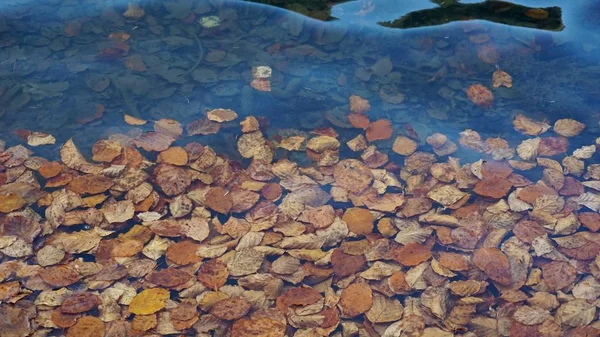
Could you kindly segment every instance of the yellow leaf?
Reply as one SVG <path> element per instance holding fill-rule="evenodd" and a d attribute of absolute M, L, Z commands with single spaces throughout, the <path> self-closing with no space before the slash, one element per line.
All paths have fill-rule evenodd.
<path fill-rule="evenodd" d="M 4 195 L 0 195 L 0 212 L 5 213 L 9 213 L 18 209 L 19 209 L 26 204 L 26 200 L 25 200 L 20 196 L 16 194 L 10 194 Z"/>
<path fill-rule="evenodd" d="M 171 296 L 168 290 L 160 288 L 152 288 L 143 291 L 135 296 L 130 303 L 129 311 L 137 315 L 145 315 L 152 314 L 164 308 L 165 306 L 165 301 Z"/>

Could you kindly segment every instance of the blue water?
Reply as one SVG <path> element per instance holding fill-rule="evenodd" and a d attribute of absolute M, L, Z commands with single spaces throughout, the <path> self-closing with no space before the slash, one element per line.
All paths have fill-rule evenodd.
<path fill-rule="evenodd" d="M 406 4 L 391 0 L 353 1 L 333 6 L 330 21 L 321 21 L 287 10 L 255 3 L 232 1 L 153 1 L 141 2 L 146 14 L 138 20 L 123 17 L 128 3 L 121 1 L 53 0 L 49 1 L 4 1 L 0 4 L 0 137 L 10 144 L 22 142 L 13 131 L 20 129 L 48 132 L 56 137 L 59 145 L 72 136 L 84 149 L 100 138 L 116 133 L 139 132 L 123 123 L 123 113 L 151 120 L 171 118 L 186 124 L 202 116 L 205 111 L 216 108 L 232 108 L 241 116 L 251 115 L 267 117 L 272 136 L 281 129 L 297 129 L 306 132 L 318 127 L 346 125 L 349 95 L 358 95 L 371 101 L 370 119 L 389 118 L 396 130 L 403 130 L 408 123 L 424 139 L 433 132 L 443 132 L 454 138 L 465 128 L 472 128 L 487 136 L 515 137 L 510 120 L 515 114 L 522 113 L 552 122 L 558 118 L 573 117 L 587 124 L 588 128 L 574 143 L 592 143 L 597 135 L 600 106 L 600 88 L 597 84 L 600 73 L 600 39 L 597 21 L 598 5 L 591 1 L 518 1 L 525 6 L 561 7 L 564 27 L 559 31 L 520 27 L 477 20 L 461 21 L 413 29 L 397 29 L 382 27 L 379 22 L 394 20 L 416 10 L 438 8 L 437 4 L 427 1 L 412 1 Z M 475 106 L 466 97 L 465 90 L 470 84 L 481 83 L 491 88 L 491 77 L 497 66 L 513 76 L 513 88 L 493 88 L 495 102 L 489 110 Z M 270 93 L 250 88 L 252 66 L 270 66 L 273 70 Z M 129 34 L 127 55 L 106 59 L 96 57 L 104 50 L 121 46 L 108 35 L 123 31 Z M 483 36 L 500 53 L 496 62 L 484 62 L 477 56 L 481 44 L 468 40 L 473 35 Z M 218 144 L 227 152 L 234 134 L 226 131 L 218 135 L 202 137 L 203 142 Z M 219 17 L 220 26 L 206 29 L 197 21 L 208 16 Z M 93 115 L 99 103 L 107 109 L 100 118 L 86 124 L 80 121 Z M 144 62 L 146 70 L 130 69 L 125 64 Z M 58 146 L 49 146 L 35 151 L 56 153 Z M 346 140 L 357 134 L 355 129 L 340 135 Z M 381 64 L 391 65 L 391 69 L 376 69 Z M 380 146 L 386 148 L 391 143 L 383 141 Z"/>

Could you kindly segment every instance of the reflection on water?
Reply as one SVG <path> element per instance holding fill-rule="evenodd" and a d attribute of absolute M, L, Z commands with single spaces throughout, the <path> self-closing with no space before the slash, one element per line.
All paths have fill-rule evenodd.
<path fill-rule="evenodd" d="M 455 133 L 469 126 L 485 133 L 498 135 L 511 128 L 510 119 L 518 110 L 551 118 L 574 115 L 585 119 L 595 132 L 598 107 L 598 47 L 589 36 L 569 33 L 580 28 L 575 22 L 563 32 L 551 33 L 477 21 L 456 22 L 439 27 L 419 30 L 395 30 L 338 22 L 320 22 L 272 7 L 241 2 L 152 1 L 143 4 L 143 13 L 124 16 L 128 6 L 125 2 L 67 1 L 56 0 L 34 5 L 26 2 L 4 6 L 0 27 L 1 34 L 0 67 L 1 137 L 10 141 L 18 139 L 14 131 L 20 129 L 49 132 L 57 136 L 59 144 L 73 135 L 82 142 L 91 142 L 107 132 L 117 132 L 124 113 L 148 119 L 173 118 L 187 124 L 206 111 L 218 107 L 234 109 L 242 115 L 254 114 L 267 117 L 271 125 L 309 129 L 333 124 L 347 126 L 348 97 L 354 94 L 370 99 L 372 118 L 388 117 L 398 129 L 407 123 L 426 136 L 432 130 Z M 469 85 L 479 82 L 489 87 L 497 66 L 514 77 L 513 88 L 494 88 L 495 102 L 489 110 L 474 106 L 464 92 Z M 250 86 L 252 66 L 270 66 L 273 70 L 270 92 L 257 91 Z M 373 2 L 375 12 L 390 5 L 390 1 Z M 579 8 L 564 8 L 565 17 L 571 17 Z M 346 16 L 370 15 L 345 12 Z M 423 6 L 438 6 L 423 1 Z"/>

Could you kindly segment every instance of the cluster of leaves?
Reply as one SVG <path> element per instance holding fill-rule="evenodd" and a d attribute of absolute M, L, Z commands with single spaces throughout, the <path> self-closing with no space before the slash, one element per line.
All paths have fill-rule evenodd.
<path fill-rule="evenodd" d="M 172 119 L 154 121 L 152 131 L 113 135 L 94 144 L 90 161 L 82 155 L 71 139 L 60 148 L 60 161 L 47 161 L 20 144 L 0 151 L 0 336 L 41 336 L 65 328 L 69 337 L 147 335 L 175 335 L 255 337 L 312 336 L 598 336 L 596 307 L 600 293 L 600 239 L 596 233 L 600 228 L 600 165 L 586 163 L 596 152 L 596 143 L 570 152 L 568 137 L 576 137 L 586 126 L 572 119 L 559 119 L 553 126 L 518 114 L 514 120 L 514 129 L 529 137 L 514 148 L 501 138 L 484 139 L 474 130 L 461 131 L 456 143 L 441 133 L 429 135 L 424 143 L 411 127 L 396 135 L 392 149 L 402 160 L 394 161 L 375 144 L 395 134 L 388 119 L 370 121 L 368 100 L 352 95 L 347 119 L 360 133 L 342 145 L 334 128 L 313 130 L 312 136 L 266 137 L 260 119 L 251 116 L 241 120 L 237 145 L 243 164 L 220 155 L 212 148 L 196 142 L 174 147 L 174 141 L 183 138 L 184 126 Z M 188 137 L 216 133 L 223 124 L 236 124 L 239 115 L 229 109 L 215 109 L 185 127 Z M 466 164 L 451 156 L 459 147 L 482 154 L 482 160 Z M 303 167 L 287 158 L 288 152 L 303 152 L 314 164 Z M 136 128 L 149 126 L 150 122 L 125 115 L 125 121 Z M 339 158 L 344 145 L 356 154 L 356 158 Z M 541 178 L 534 182 L 518 172 L 530 170 Z"/>

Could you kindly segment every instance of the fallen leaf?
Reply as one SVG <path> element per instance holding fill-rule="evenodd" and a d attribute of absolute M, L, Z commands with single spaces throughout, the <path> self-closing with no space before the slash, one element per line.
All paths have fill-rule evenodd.
<path fill-rule="evenodd" d="M 493 87 L 497 88 L 501 86 L 504 86 L 508 88 L 511 88 L 513 84 L 512 81 L 512 77 L 506 72 L 499 69 L 497 69 L 493 74 L 492 80 L 493 84 Z"/>
<path fill-rule="evenodd" d="M 503 252 L 496 248 L 478 248 L 473 255 L 473 262 L 477 267 L 483 271 L 493 280 L 502 285 L 509 286 L 511 281 L 509 261 L 507 257 Z"/>
<path fill-rule="evenodd" d="M 237 298 L 233 298 L 227 299 L 220 301 L 213 305 L 210 310 L 210 314 L 220 319 L 227 320 L 234 320 L 239 319 L 245 316 L 249 311 L 252 305 L 247 301 L 243 298 L 239 297 Z"/>
<path fill-rule="evenodd" d="M 346 317 L 355 317 L 368 311 L 373 305 L 373 293 L 369 285 L 365 283 L 354 283 L 342 290 L 339 305 L 342 310 L 342 314 Z"/>
<path fill-rule="evenodd" d="M 363 208 L 354 207 L 346 210 L 343 215 L 342 219 L 347 225 L 349 230 L 356 234 L 363 235 L 369 234 L 373 232 L 374 218 L 370 211 Z"/>
<path fill-rule="evenodd" d="M 124 115 L 124 119 L 126 123 L 130 125 L 137 126 L 145 125 L 147 122 L 147 121 L 136 117 L 125 114 Z"/>
<path fill-rule="evenodd" d="M 67 331 L 66 337 L 105 337 L 105 323 L 100 320 L 99 318 L 91 316 L 85 316 L 78 319 L 76 323 Z"/>
<path fill-rule="evenodd" d="M 19 209 L 27 204 L 27 201 L 20 196 L 16 194 L 0 194 L 0 213 L 9 213 Z"/>
<path fill-rule="evenodd" d="M 187 125 L 186 129 L 188 136 L 201 135 L 209 135 L 218 133 L 221 127 L 220 123 L 212 121 L 208 119 L 202 118 L 203 119 L 198 119 L 194 121 Z"/>
<path fill-rule="evenodd" d="M 573 137 L 578 135 L 582 132 L 585 127 L 585 124 L 579 122 L 572 119 L 560 119 L 555 122 L 553 129 L 556 133 L 564 137 Z"/>
<path fill-rule="evenodd" d="M 226 284 L 229 274 L 226 264 L 216 259 L 212 259 L 204 263 L 200 268 L 198 272 L 198 279 L 200 283 L 207 287 L 216 291 L 221 287 Z"/>
<path fill-rule="evenodd" d="M 354 159 L 346 159 L 339 162 L 335 167 L 333 175 L 337 186 L 341 187 L 347 190 L 357 194 L 369 187 L 373 179 L 373 176 L 371 171 L 366 165 L 359 161 Z"/>
<path fill-rule="evenodd" d="M 369 110 L 370 106 L 369 101 L 358 96 L 354 95 L 351 95 L 349 99 L 350 107 L 350 111 L 353 113 L 363 114 Z"/>
<path fill-rule="evenodd" d="M 139 293 L 133 298 L 129 304 L 129 311 L 134 314 L 139 315 L 147 315 L 152 314 L 159 311 L 165 307 L 165 301 L 170 298 L 170 294 L 168 290 L 160 288 L 150 288 L 143 291 Z"/>
<path fill-rule="evenodd" d="M 207 116 L 208 119 L 219 123 L 227 122 L 235 120 L 238 116 L 233 110 L 227 109 L 213 109 L 215 110 L 208 111 Z"/>
<path fill-rule="evenodd" d="M 467 95 L 470 100 L 476 105 L 482 107 L 487 108 L 491 107 L 492 103 L 493 103 L 494 97 L 491 91 L 486 87 L 481 84 L 474 84 L 469 86 L 467 90 Z"/>
<path fill-rule="evenodd" d="M 27 140 L 27 144 L 34 147 L 44 145 L 51 145 L 56 143 L 56 141 L 55 137 L 49 134 L 40 132 L 33 132 L 28 135 Z"/>
<path fill-rule="evenodd" d="M 392 126 L 390 121 L 386 119 L 381 119 L 374 122 L 370 123 L 366 129 L 366 139 L 371 142 L 378 140 L 382 140 L 389 139 L 393 132 Z"/>

